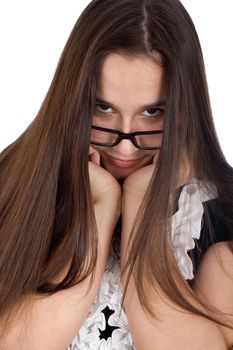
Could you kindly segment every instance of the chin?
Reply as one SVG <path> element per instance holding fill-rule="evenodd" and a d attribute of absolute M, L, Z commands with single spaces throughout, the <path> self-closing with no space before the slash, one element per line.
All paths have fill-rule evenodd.
<path fill-rule="evenodd" d="M 106 167 L 106 170 L 111 173 L 113 177 L 114 177 L 118 180 L 123 180 L 129 176 L 131 174 L 137 170 L 138 170 L 137 168 L 131 169 L 119 169 L 110 167 Z"/>

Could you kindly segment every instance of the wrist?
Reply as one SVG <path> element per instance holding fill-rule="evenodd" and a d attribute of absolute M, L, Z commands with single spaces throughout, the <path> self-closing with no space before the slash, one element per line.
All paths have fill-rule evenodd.
<path fill-rule="evenodd" d="M 95 193 L 95 196 L 92 196 L 93 203 L 94 205 L 96 204 L 109 202 L 114 201 L 112 202 L 117 202 L 121 200 L 122 192 L 122 190 L 119 184 L 117 183 L 112 186 L 108 188 L 107 186 L 103 186 L 103 189 L 97 193 Z"/>
<path fill-rule="evenodd" d="M 101 198 L 99 198 L 93 203 L 95 214 L 99 217 L 101 217 L 104 221 L 108 219 L 109 218 L 111 218 L 117 222 L 121 214 L 121 209 L 122 205 L 121 200 L 121 193 L 113 194 L 114 193 L 110 194 L 107 194 Z"/>
<path fill-rule="evenodd" d="M 123 191 L 122 200 L 122 216 L 125 217 L 123 216 L 131 217 L 136 215 L 139 208 L 143 200 L 145 194 L 144 193 L 136 192 L 137 191 L 133 192 Z"/>

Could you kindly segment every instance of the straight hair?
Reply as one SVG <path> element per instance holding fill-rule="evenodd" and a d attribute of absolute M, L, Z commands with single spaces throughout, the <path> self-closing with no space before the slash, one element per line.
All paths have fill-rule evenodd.
<path fill-rule="evenodd" d="M 24 132 L 0 154 L 0 317 L 4 315 L 26 296 L 35 293 L 50 295 L 79 283 L 91 274 L 93 280 L 97 255 L 97 231 L 91 197 L 88 166 L 91 127 L 96 101 L 96 86 L 104 59 L 111 53 L 123 53 L 133 58 L 141 55 L 152 58 L 164 67 L 166 79 L 166 101 L 164 118 L 165 126 L 157 170 L 153 175 L 150 185 L 139 211 L 139 215 L 134 228 L 134 237 L 125 269 L 129 268 L 128 280 L 133 272 L 140 301 L 143 307 L 151 316 L 156 317 L 152 312 L 145 288 L 144 280 L 153 285 L 155 290 L 158 284 L 174 302 L 190 311 L 221 323 L 217 316 L 202 310 L 200 301 L 180 273 L 170 242 L 169 220 L 174 211 L 175 201 L 184 152 L 186 153 L 196 177 L 206 183 L 212 183 L 218 190 L 218 201 L 224 209 L 221 214 L 215 204 L 210 205 L 213 213 L 226 223 L 233 239 L 233 170 L 226 160 L 221 150 L 213 122 L 201 47 L 193 22 L 179 0 L 93 0 L 84 10 L 72 30 L 61 56 L 51 85 L 36 117 Z M 209 243 L 214 241 L 214 232 L 206 208 L 205 213 Z M 56 283 L 52 282 L 68 264 L 69 268 L 64 279 Z"/>

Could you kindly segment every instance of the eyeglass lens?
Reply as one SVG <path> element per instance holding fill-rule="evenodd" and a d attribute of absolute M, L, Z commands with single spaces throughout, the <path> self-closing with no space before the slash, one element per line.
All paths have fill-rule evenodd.
<path fill-rule="evenodd" d="M 158 134 L 135 135 L 136 143 L 141 147 L 160 147 L 162 142 L 162 133 Z M 107 132 L 100 130 L 92 129 L 91 136 L 91 142 L 95 142 L 101 144 L 107 144 L 111 145 L 115 143 L 118 137 L 118 135 L 113 133 Z"/>

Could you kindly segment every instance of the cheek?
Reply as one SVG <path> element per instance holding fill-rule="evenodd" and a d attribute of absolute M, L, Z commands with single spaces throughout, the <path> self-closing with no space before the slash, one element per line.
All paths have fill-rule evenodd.
<path fill-rule="evenodd" d="M 157 154 L 159 153 L 159 150 L 150 150 L 152 151 L 147 151 L 147 153 L 144 153 L 144 156 L 148 158 L 152 158 Z"/>
<path fill-rule="evenodd" d="M 113 119 L 115 118 L 110 118 L 108 114 L 108 117 L 106 113 L 106 115 L 101 115 L 101 116 L 94 114 L 92 124 L 95 125 L 108 128 L 113 128 L 114 124 Z"/>

